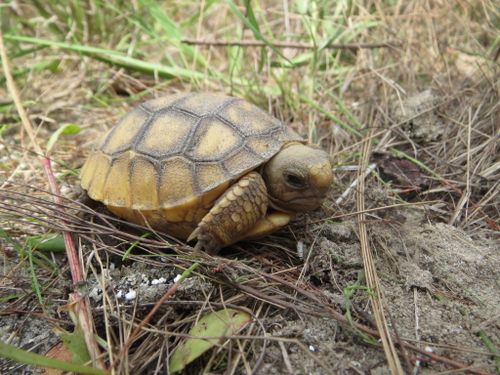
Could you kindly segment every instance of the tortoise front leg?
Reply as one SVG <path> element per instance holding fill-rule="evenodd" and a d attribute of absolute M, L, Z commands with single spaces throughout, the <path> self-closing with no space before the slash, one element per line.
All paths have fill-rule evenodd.
<path fill-rule="evenodd" d="M 283 227 L 288 224 L 293 217 L 293 215 L 284 212 L 276 211 L 267 215 L 259 220 L 246 234 L 242 239 L 252 239 L 262 237 L 275 231 Z"/>
<path fill-rule="evenodd" d="M 265 215 L 268 207 L 267 189 L 261 175 L 255 172 L 250 172 L 241 178 L 234 184 L 217 200 L 212 208 L 205 216 L 188 238 L 188 241 L 198 239 L 194 249 L 204 250 L 210 253 L 217 253 L 220 248 L 232 244 L 245 237 Z"/>

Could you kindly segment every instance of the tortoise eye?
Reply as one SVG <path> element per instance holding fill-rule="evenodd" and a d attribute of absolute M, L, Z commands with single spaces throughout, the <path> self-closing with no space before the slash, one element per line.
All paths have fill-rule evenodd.
<path fill-rule="evenodd" d="M 305 183 L 304 179 L 300 176 L 298 176 L 294 174 L 287 173 L 286 175 L 285 173 L 285 179 L 287 183 L 291 186 L 295 188 L 304 188 L 306 184 Z"/>

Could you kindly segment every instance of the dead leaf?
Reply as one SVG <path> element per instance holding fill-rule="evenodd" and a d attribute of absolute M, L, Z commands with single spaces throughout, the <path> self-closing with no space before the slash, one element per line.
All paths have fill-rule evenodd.
<path fill-rule="evenodd" d="M 391 155 L 379 153 L 374 153 L 373 158 L 377 164 L 381 173 L 382 177 L 385 180 L 394 182 L 398 187 L 407 188 L 411 188 L 415 190 L 419 190 L 422 188 L 428 187 L 430 182 L 427 176 L 422 173 L 419 167 L 410 161 L 405 159 L 395 157 Z"/>
<path fill-rule="evenodd" d="M 70 350 L 65 346 L 63 342 L 59 342 L 47 351 L 46 356 L 52 358 L 67 362 L 72 362 L 72 354 Z M 50 368 L 46 368 L 43 373 L 47 375 L 62 375 L 68 372 L 58 369 Z"/>
<path fill-rule="evenodd" d="M 221 342 L 224 338 L 235 334 L 251 321 L 251 317 L 248 313 L 234 309 L 225 309 L 210 313 L 201 318 L 191 329 L 188 333 L 191 337 L 180 343 L 175 349 L 170 359 L 169 368 L 170 373 L 181 371 L 190 363 L 214 346 Z"/>

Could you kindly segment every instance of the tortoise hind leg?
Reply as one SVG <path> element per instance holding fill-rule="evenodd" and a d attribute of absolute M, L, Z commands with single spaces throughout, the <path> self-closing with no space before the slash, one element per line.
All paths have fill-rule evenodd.
<path fill-rule="evenodd" d="M 265 216 L 268 206 L 267 190 L 261 175 L 255 172 L 250 172 L 242 177 L 235 183 L 217 200 L 212 208 L 205 216 L 194 231 L 189 235 L 188 241 L 197 239 L 197 243 L 194 249 L 204 250 L 210 253 L 216 253 L 220 248 L 231 244 L 247 236 L 257 222 Z"/>

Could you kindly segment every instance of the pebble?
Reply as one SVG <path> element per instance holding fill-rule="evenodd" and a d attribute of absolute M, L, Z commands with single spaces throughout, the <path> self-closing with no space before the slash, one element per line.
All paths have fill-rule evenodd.
<path fill-rule="evenodd" d="M 166 282 L 166 279 L 162 277 L 159 279 L 153 279 L 151 282 L 152 285 L 162 284 Z"/>
<path fill-rule="evenodd" d="M 132 300 L 136 298 L 137 294 L 135 290 L 131 289 L 129 289 L 128 293 L 125 294 L 125 299 L 128 300 Z"/>

